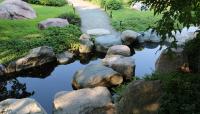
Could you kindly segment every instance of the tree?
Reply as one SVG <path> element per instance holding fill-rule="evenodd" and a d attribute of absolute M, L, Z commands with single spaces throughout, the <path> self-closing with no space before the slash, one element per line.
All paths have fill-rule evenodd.
<path fill-rule="evenodd" d="M 171 31 L 175 30 L 179 30 L 180 32 L 181 26 L 188 27 L 192 25 L 197 26 L 199 26 L 200 24 L 200 0 L 138 0 L 143 2 L 144 3 L 152 9 L 154 10 L 154 14 L 156 15 L 160 15 L 161 13 L 162 17 L 161 20 L 158 21 L 157 24 L 154 29 L 160 34 L 163 40 L 167 39 L 166 34 L 168 34 L 168 36 L 174 38 L 174 44 L 176 41 L 174 37 L 171 32 Z"/>

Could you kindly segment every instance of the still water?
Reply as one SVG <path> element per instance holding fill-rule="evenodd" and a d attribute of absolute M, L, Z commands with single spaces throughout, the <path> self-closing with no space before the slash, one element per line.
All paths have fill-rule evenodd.
<path fill-rule="evenodd" d="M 0 81 L 0 100 L 3 100 L 7 98 L 19 98 L 28 97 L 36 99 L 42 106 L 47 112 L 49 114 L 53 113 L 52 112 L 52 103 L 54 96 L 57 92 L 64 91 L 69 91 L 73 90 L 73 89 L 71 85 L 72 78 L 75 72 L 79 69 L 91 63 L 96 63 L 94 64 L 100 63 L 101 60 L 104 56 L 99 57 L 95 57 L 91 59 L 90 57 L 84 57 L 89 60 L 77 60 L 72 63 L 65 65 L 55 65 L 53 64 L 49 66 L 43 66 L 42 69 L 36 69 L 34 72 L 36 73 L 30 73 L 30 70 L 28 73 L 24 73 L 20 75 L 16 78 L 2 81 Z M 136 68 L 135 75 L 139 77 L 142 77 L 147 74 L 151 74 L 155 69 L 155 63 L 157 59 L 160 55 L 161 51 L 158 51 L 160 47 L 160 46 L 156 45 L 152 47 L 153 46 L 148 46 L 148 45 L 144 47 L 139 49 L 135 49 L 135 54 L 132 55 L 132 58 L 135 59 Z"/>

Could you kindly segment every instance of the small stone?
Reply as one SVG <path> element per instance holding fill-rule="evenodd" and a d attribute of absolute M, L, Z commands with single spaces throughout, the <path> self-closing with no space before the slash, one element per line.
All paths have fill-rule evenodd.
<path fill-rule="evenodd" d="M 108 35 L 112 33 L 110 31 L 105 29 L 98 28 L 96 29 L 87 30 L 87 32 L 86 33 L 90 35 L 100 36 L 101 35 Z"/>
<path fill-rule="evenodd" d="M 69 25 L 69 23 L 67 19 L 55 18 L 49 18 L 45 20 L 40 22 L 39 23 L 38 25 L 39 29 L 46 29 L 50 27 L 64 27 L 68 25 Z"/>
<path fill-rule="evenodd" d="M 129 56 L 131 55 L 131 52 L 129 47 L 125 45 L 117 45 L 110 47 L 107 52 L 107 55 L 116 55 Z"/>
<path fill-rule="evenodd" d="M 64 64 L 68 63 L 73 60 L 74 54 L 66 51 L 67 52 L 64 52 L 60 54 L 58 54 L 56 55 L 57 59 L 57 60 L 60 64 Z"/>

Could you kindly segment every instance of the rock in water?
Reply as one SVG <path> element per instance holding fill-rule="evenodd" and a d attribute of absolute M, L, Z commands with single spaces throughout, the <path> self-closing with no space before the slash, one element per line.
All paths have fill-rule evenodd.
<path fill-rule="evenodd" d="M 39 23 L 38 25 L 39 29 L 46 29 L 50 27 L 64 27 L 68 25 L 69 25 L 69 23 L 67 19 L 55 18 L 49 18 L 45 20 L 40 22 Z"/>
<path fill-rule="evenodd" d="M 37 17 L 36 14 L 36 13 L 31 6 L 27 3 L 23 1 L 19 0 L 7 0 L 3 1 L 0 5 L 0 19 L 33 19 Z"/>
<path fill-rule="evenodd" d="M 138 40 L 137 39 L 137 38 L 140 34 L 134 31 L 130 30 L 125 30 L 127 31 L 123 31 L 121 35 L 121 38 L 124 44 L 126 45 L 130 45 Z"/>
<path fill-rule="evenodd" d="M 67 52 L 64 52 L 60 54 L 58 54 L 56 55 L 57 59 L 57 60 L 60 64 L 64 64 L 68 63 L 73 60 L 74 54 L 66 51 Z"/>
<path fill-rule="evenodd" d="M 132 79 L 135 74 L 135 61 L 131 58 L 133 57 L 126 57 L 119 55 L 107 55 L 102 61 L 102 63 L 106 66 L 111 68 L 116 71 L 120 73 L 124 76 L 124 79 L 128 79 L 128 80 Z"/>
<path fill-rule="evenodd" d="M 104 53 L 106 53 L 109 48 L 115 45 L 121 45 L 122 44 L 121 39 L 116 37 L 117 36 L 111 35 L 106 35 L 98 37 L 95 39 L 95 41 L 96 51 Z"/>
<path fill-rule="evenodd" d="M 139 80 L 141 81 L 134 81 L 130 83 L 122 94 L 120 101 L 116 104 L 116 106 L 117 114 L 158 114 L 158 110 L 160 106 L 160 101 L 159 101 L 162 94 L 162 90 L 161 83 L 160 81 L 145 81 Z"/>
<path fill-rule="evenodd" d="M 81 34 L 80 40 L 79 38 L 80 42 L 79 52 L 82 53 L 86 53 L 84 54 L 92 52 L 94 45 L 95 44 L 91 41 L 91 37 L 89 35 L 85 34 L 83 34 L 82 36 Z"/>
<path fill-rule="evenodd" d="M 23 98 L 25 99 L 8 99 L 1 102 L 0 103 L 0 113 L 3 114 L 47 114 L 45 110 L 43 109 L 39 103 L 38 103 L 33 99 L 27 98 Z"/>
<path fill-rule="evenodd" d="M 56 56 L 51 47 L 43 46 L 41 47 L 35 48 L 30 51 L 28 55 L 22 58 L 21 58 L 14 62 L 11 62 L 6 68 L 6 73 L 12 73 L 17 72 L 31 68 L 36 67 L 52 62 L 56 61 Z"/>
<path fill-rule="evenodd" d="M 119 73 L 108 67 L 104 66 L 100 64 L 92 64 L 88 65 L 84 68 L 81 69 L 76 72 L 73 78 L 73 83 L 72 83 L 75 88 L 78 89 L 90 87 L 102 86 L 109 87 L 121 84 L 123 82 L 123 78 Z"/>
<path fill-rule="evenodd" d="M 105 87 L 98 87 L 91 89 L 89 88 L 71 91 L 72 92 L 65 92 L 65 91 L 57 93 L 55 96 L 53 104 L 54 110 L 53 109 L 53 114 L 114 114 L 114 106 L 112 103 L 111 99 L 111 95 L 107 88 Z"/>
<path fill-rule="evenodd" d="M 125 45 L 117 45 L 110 47 L 107 52 L 107 55 L 116 55 L 129 56 L 131 55 L 131 51 L 129 47 Z"/>

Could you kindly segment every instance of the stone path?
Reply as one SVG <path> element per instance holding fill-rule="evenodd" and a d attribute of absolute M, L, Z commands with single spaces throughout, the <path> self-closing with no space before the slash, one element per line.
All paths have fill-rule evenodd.
<path fill-rule="evenodd" d="M 89 1 L 77 0 L 68 0 L 69 3 L 73 4 L 73 5 L 76 9 L 76 10 L 79 14 L 81 18 L 82 23 L 82 27 L 81 28 L 82 32 L 86 33 L 88 30 L 95 29 L 99 29 L 99 28 L 108 30 L 112 33 L 110 34 L 117 34 L 117 33 L 112 27 L 110 23 L 110 21 L 109 17 L 105 11 L 104 11 L 99 7 L 93 4 L 88 2 Z"/>

